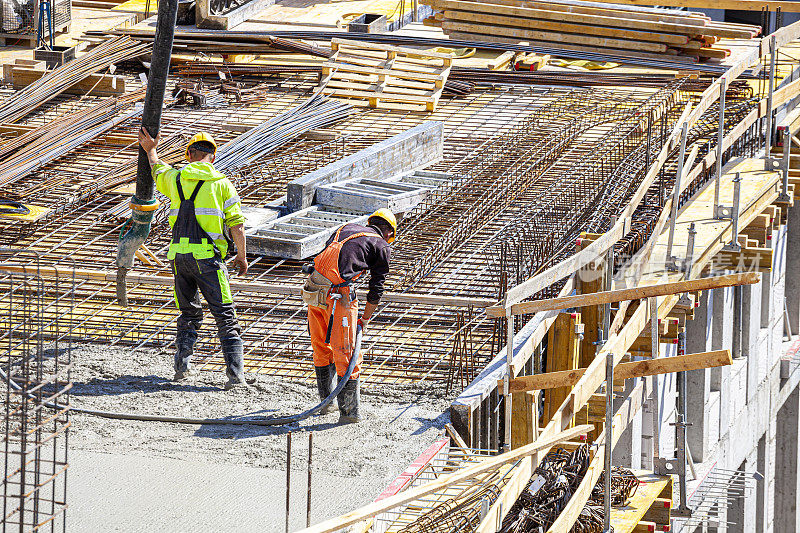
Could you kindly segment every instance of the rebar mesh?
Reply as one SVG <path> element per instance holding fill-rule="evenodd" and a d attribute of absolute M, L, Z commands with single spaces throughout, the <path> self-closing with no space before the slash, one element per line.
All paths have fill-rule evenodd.
<path fill-rule="evenodd" d="M 4 462 L 2 531 L 66 531 L 67 440 L 69 428 L 70 357 L 74 279 L 67 273 L 55 279 L 44 279 L 36 270 L 33 276 L 0 276 L 0 321 L 4 326 L 0 336 L 2 369 L 5 401 L 4 424 Z M 35 265 L 39 265 L 38 256 L 25 251 L 1 249 L 0 260 L 25 258 Z"/>

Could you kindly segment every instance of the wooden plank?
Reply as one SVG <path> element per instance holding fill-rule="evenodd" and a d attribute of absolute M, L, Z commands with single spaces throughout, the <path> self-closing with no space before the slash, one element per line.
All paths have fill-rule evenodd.
<path fill-rule="evenodd" d="M 373 91 L 368 91 L 351 89 L 325 88 L 322 93 L 332 96 L 359 98 L 378 98 L 391 101 L 421 103 L 434 102 L 438 99 L 433 96 L 415 95 L 396 93 Z"/>
<path fill-rule="evenodd" d="M 724 59 L 731 54 L 731 50 L 724 48 L 711 48 L 706 47 L 698 49 L 698 55 L 701 57 L 705 57 L 715 59 Z"/>
<path fill-rule="evenodd" d="M 343 60 L 342 62 L 329 62 L 323 63 L 323 67 L 349 72 L 364 73 L 376 75 L 385 75 L 412 80 L 441 81 L 446 79 L 448 75 L 438 74 L 434 74 L 409 70 L 404 70 L 398 69 L 396 63 L 391 69 L 360 66 L 352 65 Z"/>
<path fill-rule="evenodd" d="M 89 94 L 97 96 L 116 96 L 126 93 L 126 87 L 125 78 L 121 76 L 92 74 L 71 86 L 63 92 L 71 94 L 84 95 Z M 12 71 L 13 86 L 16 90 L 26 87 L 44 76 L 48 71 L 34 69 L 23 67 L 14 67 Z"/>
<path fill-rule="evenodd" d="M 583 2 L 579 5 L 568 2 L 561 3 L 552 1 L 522 0 L 480 0 L 484 3 L 514 6 L 551 11 L 560 11 L 569 13 L 594 15 L 626 19 L 643 20 L 655 22 L 679 24 L 690 26 L 704 26 L 708 23 L 706 19 L 693 17 L 688 13 L 678 16 L 670 14 L 663 10 L 659 13 L 644 12 L 627 10 L 622 7 L 616 8 L 609 4 L 594 4 Z"/>
<path fill-rule="evenodd" d="M 599 339 L 601 319 L 601 310 L 599 306 L 587 306 L 582 309 L 581 318 L 584 325 L 584 333 L 581 342 L 581 353 L 579 363 L 580 368 L 588 367 L 594 358 L 597 351 L 596 343 Z M 601 264 L 590 264 L 579 271 L 576 276 L 578 280 L 576 293 L 581 294 L 597 293 L 603 289 L 603 269 Z M 584 233 L 579 240 L 579 250 L 593 242 L 584 238 Z"/>
<path fill-rule="evenodd" d="M 334 38 L 330 42 L 340 47 L 344 46 L 351 49 L 364 50 L 376 50 L 401 53 L 408 56 L 418 58 L 434 58 L 448 60 L 452 60 L 453 56 L 452 54 L 436 52 L 425 50 L 421 50 L 413 48 L 361 41 L 356 41 L 338 38 Z"/>
<path fill-rule="evenodd" d="M 462 31 L 450 31 L 446 34 L 452 39 L 483 42 L 504 43 L 518 45 L 523 42 L 528 46 L 541 47 L 583 52 L 602 53 L 611 56 L 619 56 L 621 61 L 626 57 L 634 57 L 644 59 L 664 60 L 666 56 L 662 53 L 655 53 L 600 47 L 592 47 L 559 42 L 542 41 L 499 36 L 500 35 L 487 35 Z M 667 58 L 673 62 L 697 63 L 698 59 L 694 57 L 671 55 Z"/>
<path fill-rule="evenodd" d="M 656 498 L 653 502 L 651 506 L 643 516 L 643 520 L 654 522 L 660 525 L 666 525 L 670 524 L 670 512 L 672 505 L 671 499 L 665 498 Z"/>
<path fill-rule="evenodd" d="M 515 57 L 520 52 L 510 51 L 505 51 L 497 57 L 493 59 L 488 62 L 486 68 L 493 70 L 498 70 L 503 69 L 509 65 L 513 61 Z"/>
<path fill-rule="evenodd" d="M 577 329 L 580 322 L 580 314 L 559 313 L 549 332 L 548 341 L 548 354 L 546 366 L 546 373 L 537 375 L 547 375 L 553 372 L 557 373 L 561 371 L 571 372 L 578 368 L 580 343 L 578 337 Z M 546 424 L 552 417 L 556 408 L 561 405 L 568 395 L 569 391 L 568 386 L 549 389 L 545 394 L 542 423 Z"/>
<path fill-rule="evenodd" d="M 442 476 L 436 480 L 400 493 L 396 495 L 368 505 L 340 516 L 329 519 L 308 528 L 301 530 L 302 533 L 331 533 L 381 513 L 458 483 L 471 479 L 477 475 L 491 471 L 503 465 L 515 462 L 562 442 L 584 434 L 592 427 L 583 425 L 557 433 L 546 438 L 542 438 L 531 444 L 487 459 L 481 462 L 448 475 Z"/>
<path fill-rule="evenodd" d="M 511 407 L 512 411 L 511 444 L 511 449 L 513 450 L 529 444 L 535 441 L 538 431 L 538 415 L 539 391 L 530 391 L 512 395 Z"/>
<path fill-rule="evenodd" d="M 426 102 L 430 98 L 435 96 L 434 91 L 404 86 L 399 87 L 386 85 L 379 82 L 367 82 L 363 81 L 351 82 L 344 81 L 337 79 L 333 79 L 328 82 L 324 91 L 348 90 L 375 93 L 376 96 L 390 100 L 392 96 L 408 97 L 401 100 L 408 101 L 413 97 L 418 97 L 419 102 Z"/>
<path fill-rule="evenodd" d="M 531 314 L 539 311 L 568 309 L 575 307 L 591 306 L 652 297 L 725 287 L 754 284 L 759 282 L 761 278 L 760 274 L 755 272 L 733 274 L 653 285 L 641 286 L 633 288 L 578 295 L 514 304 L 511 308 L 511 314 Z M 507 309 L 501 306 L 494 306 L 486 309 L 487 315 L 493 317 L 507 316 Z"/>
<path fill-rule="evenodd" d="M 790 1 L 781 1 L 741 0 L 659 0 L 656 5 L 668 7 L 680 7 L 710 9 L 728 9 L 735 10 L 754 11 L 758 12 L 765 8 L 769 11 L 775 11 L 779 6 L 782 12 L 787 12 L 796 13 L 800 12 L 800 4 Z M 603 0 L 607 3 L 625 5 L 638 5 L 642 4 L 642 0 Z"/>
<path fill-rule="evenodd" d="M 614 373 L 615 379 L 624 379 L 676 372 L 731 365 L 732 361 L 729 350 L 720 350 L 669 357 L 663 357 L 649 360 L 620 363 L 615 369 Z M 550 372 L 528 376 L 518 377 L 510 381 L 510 391 L 515 394 L 527 391 L 566 387 L 576 384 L 585 373 L 585 368 L 565 371 Z"/>
<path fill-rule="evenodd" d="M 653 474 L 633 471 L 640 483 L 634 494 L 623 508 L 612 508 L 611 519 L 615 533 L 648 532 L 656 531 L 654 522 L 642 522 L 643 516 L 666 487 L 670 485 L 670 476 L 660 476 Z M 638 526 L 644 523 L 644 527 Z"/>
<path fill-rule="evenodd" d="M 488 2 L 473 2 L 461 0 L 424 0 L 423 3 L 433 6 L 437 10 L 467 11 L 499 14 L 513 17 L 564 22 L 576 24 L 603 26 L 664 33 L 671 33 L 685 35 L 698 35 L 713 29 L 703 27 L 700 31 L 696 25 L 690 25 L 632 19 L 627 19 L 619 15 L 606 16 L 595 14 L 587 14 L 523 7 L 518 4 L 510 5 L 504 5 Z M 738 30 L 735 35 L 741 38 L 745 37 L 750 38 L 750 33 Z"/>
<path fill-rule="evenodd" d="M 666 44 L 612 38 L 594 37 L 586 35 L 541 31 L 530 29 L 517 28 L 504 26 L 489 26 L 477 23 L 456 22 L 445 19 L 442 23 L 442 28 L 446 30 L 461 31 L 518 38 L 524 40 L 536 40 L 562 42 L 576 44 L 652 52 L 666 52 L 667 48 Z"/>
<path fill-rule="evenodd" d="M 575 24 L 564 22 L 556 22 L 543 19 L 526 18 L 498 15 L 487 13 L 477 13 L 465 11 L 445 10 L 443 22 L 447 20 L 456 20 L 485 23 L 488 25 L 509 26 L 521 28 L 529 28 L 559 32 L 620 38 L 678 45 L 684 45 L 689 43 L 688 37 L 683 35 L 653 32 L 602 26 L 595 26 L 587 24 Z M 487 28 L 486 33 L 492 31 Z"/>

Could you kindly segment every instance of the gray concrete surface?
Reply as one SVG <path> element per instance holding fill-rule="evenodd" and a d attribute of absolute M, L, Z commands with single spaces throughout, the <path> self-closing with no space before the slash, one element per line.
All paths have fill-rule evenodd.
<path fill-rule="evenodd" d="M 338 425 L 338 412 L 316 416 L 289 426 L 251 426 L 187 425 L 107 419 L 73 413 L 69 443 L 70 463 L 67 500 L 71 508 L 67 531 L 194 531 L 283 531 L 285 515 L 285 481 L 287 432 L 293 432 L 292 531 L 305 525 L 305 495 L 309 432 L 313 432 L 312 517 L 315 522 L 347 512 L 371 501 L 443 432 L 449 400 L 438 384 L 426 383 L 417 386 L 365 386 L 362 396 L 362 423 Z M 223 372 L 201 371 L 192 381 L 172 383 L 172 355 L 169 351 L 83 346 L 72 351 L 74 389 L 70 401 L 73 406 L 113 411 L 198 417 L 271 416 L 301 412 L 319 401 L 315 385 L 255 373 L 256 383 L 248 389 L 222 390 Z"/>
<path fill-rule="evenodd" d="M 68 531 L 75 532 L 117 531 L 122 532 L 195 532 L 204 531 L 227 532 L 284 532 L 286 469 L 260 468 L 232 463 L 220 464 L 193 457 L 189 460 L 74 450 L 70 452 Z M 320 455 L 312 471 L 312 521 L 317 522 L 369 502 L 384 488 L 381 481 L 337 476 L 325 472 L 326 463 L 335 459 Z M 290 531 L 305 527 L 307 474 L 300 450 L 296 450 L 291 487 Z"/>

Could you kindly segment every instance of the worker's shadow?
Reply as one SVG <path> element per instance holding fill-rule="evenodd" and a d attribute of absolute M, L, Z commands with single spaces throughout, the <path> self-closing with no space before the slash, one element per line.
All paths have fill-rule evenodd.
<path fill-rule="evenodd" d="M 188 383 L 177 383 L 161 376 L 153 375 L 143 376 L 124 375 L 111 379 L 94 379 L 84 382 L 74 382 L 70 394 L 77 396 L 114 396 L 140 392 L 149 393 L 162 392 L 166 390 L 186 392 L 207 392 L 219 390 L 218 387 Z"/>
<path fill-rule="evenodd" d="M 450 417 L 449 412 L 444 412 L 434 419 L 430 419 L 419 417 L 414 417 L 414 419 L 420 423 L 420 427 L 411 433 L 413 435 L 417 435 L 425 433 L 431 429 L 440 430 L 444 430 L 446 424 L 450 422 Z"/>

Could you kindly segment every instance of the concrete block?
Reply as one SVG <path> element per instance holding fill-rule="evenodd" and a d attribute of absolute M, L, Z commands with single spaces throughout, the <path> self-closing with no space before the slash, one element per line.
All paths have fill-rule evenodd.
<path fill-rule="evenodd" d="M 350 179 L 372 179 L 383 180 L 419 169 L 441 159 L 443 152 L 443 126 L 441 122 L 429 121 L 401 133 L 303 176 L 290 183 L 287 188 L 287 206 L 290 212 L 301 210 L 314 204 L 315 191 L 318 186 Z"/>
<path fill-rule="evenodd" d="M 634 469 L 641 469 L 642 439 L 642 416 L 636 416 L 622 433 L 619 440 L 612 451 L 612 459 L 614 464 Z"/>
<path fill-rule="evenodd" d="M 714 293 L 711 291 L 702 291 L 698 302 L 699 306 L 695 310 L 695 318 L 686 322 L 686 345 L 687 353 L 700 353 L 712 350 L 711 337 L 713 314 L 713 298 L 709 296 Z"/>
<path fill-rule="evenodd" d="M 713 306 L 711 310 L 712 317 L 711 326 L 711 349 L 715 350 L 728 349 L 732 349 L 733 313 L 733 287 L 718 289 L 714 289 L 710 297 L 713 302 Z"/>
<path fill-rule="evenodd" d="M 707 421 L 708 431 L 709 455 L 713 449 L 712 446 L 720 440 L 720 391 L 710 391 L 709 400 L 706 405 L 706 409 L 708 412 L 708 417 Z M 693 456 L 696 453 L 692 447 Z"/>
<path fill-rule="evenodd" d="M 751 533 L 755 530 L 756 516 L 756 493 L 752 490 L 746 490 L 742 492 L 731 492 L 730 497 L 727 517 L 729 522 L 728 533 Z M 736 468 L 738 470 L 748 472 L 753 470 L 755 461 L 753 453 L 749 459 L 741 462 Z"/>
<path fill-rule="evenodd" d="M 636 417 L 641 420 L 640 459 L 640 468 L 653 470 L 654 438 L 654 407 L 656 403 L 656 398 L 651 397 L 643 404 L 640 417 Z"/>
<path fill-rule="evenodd" d="M 710 381 L 710 370 L 705 369 L 686 371 L 687 387 L 687 421 L 690 425 L 687 429 L 687 440 L 696 462 L 703 462 L 708 455 L 709 447 L 709 421 L 710 415 L 708 407 L 711 392 Z"/>
<path fill-rule="evenodd" d="M 798 430 L 800 422 L 800 389 L 796 387 L 789 396 L 777 414 L 776 427 L 777 427 L 776 440 L 775 485 L 774 500 L 775 510 L 774 529 L 775 533 L 796 533 L 800 527 L 800 513 L 798 513 L 798 464 L 800 448 L 798 444 Z"/>
<path fill-rule="evenodd" d="M 761 293 L 760 282 L 755 285 L 742 287 L 742 354 L 747 360 L 747 400 L 749 401 L 755 393 L 759 383 L 759 358 L 766 358 L 767 354 L 758 352 L 759 345 Z"/>
<path fill-rule="evenodd" d="M 748 367 L 747 360 L 743 358 L 734 360 L 730 368 L 729 374 L 730 382 L 728 387 L 732 392 L 729 397 L 730 401 L 729 408 L 730 417 L 737 419 L 748 418 L 747 405 L 747 395 L 742 393 L 747 388 Z"/>
<path fill-rule="evenodd" d="M 758 359 L 758 376 L 757 381 L 760 383 L 768 377 L 769 370 L 772 357 L 771 351 L 772 349 L 772 336 L 769 329 L 765 328 L 761 328 L 759 333 L 758 344 L 758 350 L 759 354 Z"/>
<path fill-rule="evenodd" d="M 758 283 L 753 285 L 746 285 L 742 287 L 742 350 L 743 356 L 747 357 L 754 353 L 758 345 L 758 337 L 760 329 L 761 303 L 762 280 Z"/>
<path fill-rule="evenodd" d="M 766 435 L 766 465 L 764 473 L 766 483 L 765 500 L 766 513 L 765 513 L 766 531 L 774 531 L 775 502 L 775 468 L 777 453 L 776 446 L 777 436 L 777 431 L 775 421 L 777 419 L 773 419 L 768 428 Z"/>
<path fill-rule="evenodd" d="M 313 206 L 306 209 L 278 218 L 259 226 L 246 230 L 246 235 L 248 252 L 273 257 L 298 260 L 312 257 L 324 249 L 327 241 L 341 225 L 348 223 L 366 223 L 368 215 L 319 206 Z"/>
<path fill-rule="evenodd" d="M 789 319 L 792 331 L 796 334 L 800 333 L 800 204 L 795 204 L 789 211 L 787 219 L 786 264 L 786 294 Z"/>
<path fill-rule="evenodd" d="M 716 350 L 723 349 L 732 349 L 733 335 L 733 288 L 714 289 L 712 296 L 713 304 L 712 335 L 712 349 Z M 711 368 L 711 389 L 720 392 L 719 423 L 719 435 L 724 435 L 727 431 L 730 421 L 730 398 L 732 394 L 732 389 L 728 384 L 730 373 L 730 366 Z"/>
<path fill-rule="evenodd" d="M 770 326 L 772 330 L 772 346 L 770 366 L 774 365 L 781 356 L 781 348 L 785 329 L 784 322 L 786 271 L 786 246 L 788 238 L 786 226 L 782 226 L 774 233 L 773 264 L 772 287 L 772 307 L 770 315 Z"/>
<path fill-rule="evenodd" d="M 766 521 L 767 507 L 766 503 L 767 485 L 768 481 L 766 476 L 767 462 L 767 445 L 766 432 L 758 439 L 757 450 L 757 455 L 755 469 L 764 476 L 763 480 L 757 482 L 756 491 L 755 514 L 755 522 L 753 531 L 757 533 L 765 533 L 767 525 Z"/>
<path fill-rule="evenodd" d="M 342 209 L 365 213 L 372 213 L 381 208 L 387 208 L 396 214 L 408 212 L 424 200 L 430 192 L 448 183 L 451 179 L 448 174 L 425 171 L 418 171 L 413 173 L 397 176 L 388 180 L 382 180 L 362 178 L 353 179 L 320 186 L 316 190 L 316 200 L 317 204 L 335 207 Z"/>

